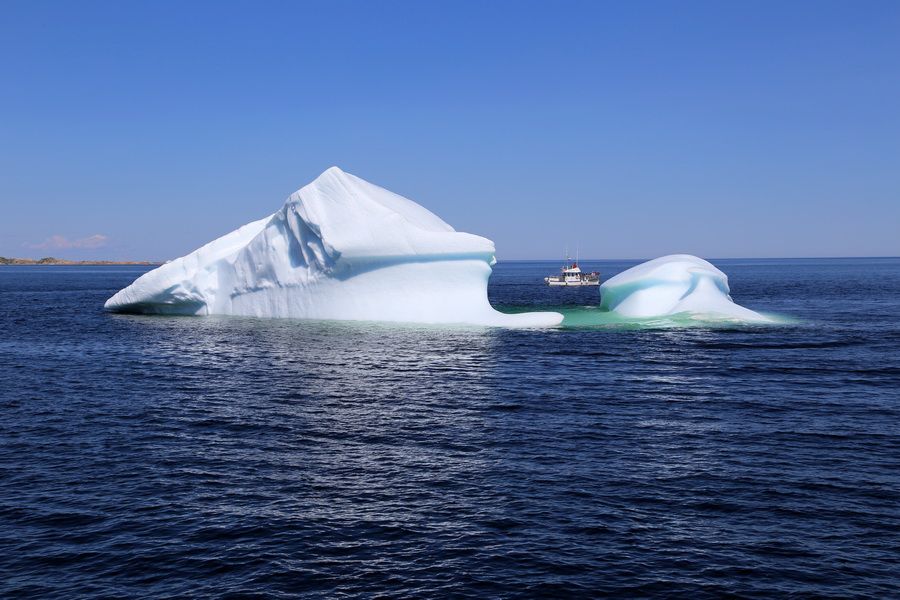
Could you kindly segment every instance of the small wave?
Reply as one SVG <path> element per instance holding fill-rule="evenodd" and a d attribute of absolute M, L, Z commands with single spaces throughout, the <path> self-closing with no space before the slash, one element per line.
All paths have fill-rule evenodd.
<path fill-rule="evenodd" d="M 710 349 L 782 349 L 786 350 L 801 349 L 838 348 L 858 345 L 862 343 L 859 339 L 847 339 L 845 340 L 833 340 L 817 342 L 816 341 L 802 342 L 738 342 L 698 342 L 698 345 Z"/>

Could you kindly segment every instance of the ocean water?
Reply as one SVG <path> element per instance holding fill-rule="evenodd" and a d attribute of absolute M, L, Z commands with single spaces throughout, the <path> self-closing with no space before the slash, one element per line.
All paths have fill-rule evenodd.
<path fill-rule="evenodd" d="M 674 327 L 680 323 L 617 323 L 597 316 L 598 289 L 551 289 L 540 284 L 558 263 L 498 263 L 488 289 L 493 304 L 509 311 L 553 307 L 567 314 L 563 328 L 543 331 L 105 314 L 101 303 L 145 269 L 118 267 L 0 267 L 0 597 L 123 597 L 499 598 L 619 596 L 714 597 L 898 597 L 900 584 L 900 259 L 715 260 L 730 277 L 734 300 L 752 309 L 789 317 L 775 326 Z M 634 263 L 584 261 L 606 278 Z"/>

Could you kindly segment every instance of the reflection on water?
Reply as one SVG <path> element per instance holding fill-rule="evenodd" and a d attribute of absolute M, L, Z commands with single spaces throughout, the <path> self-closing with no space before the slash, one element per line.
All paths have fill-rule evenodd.
<path fill-rule="evenodd" d="M 416 506 L 402 503 L 403 490 L 418 479 L 434 482 L 449 480 L 484 480 L 484 463 L 490 460 L 483 407 L 497 394 L 492 370 L 497 329 L 411 326 L 368 323 L 279 320 L 227 317 L 193 318 L 114 315 L 130 335 L 146 336 L 152 343 L 144 347 L 144 362 L 179 373 L 172 418 L 188 422 L 207 421 L 227 431 L 254 427 L 275 429 L 263 448 L 233 448 L 227 434 L 204 440 L 202 455 L 207 458 L 239 452 L 243 461 L 257 457 L 260 469 L 301 469 L 305 476 L 297 481 L 288 470 L 278 476 L 293 486 L 304 480 L 316 489 L 328 491 L 327 510 L 320 501 L 291 503 L 292 518 L 314 518 L 324 510 L 333 522 L 351 523 L 362 518 L 379 522 L 408 524 L 427 521 L 435 515 L 417 514 Z M 215 511 L 236 512 L 243 499 L 218 498 Z M 272 510 L 283 511 L 287 508 L 280 504 Z"/>

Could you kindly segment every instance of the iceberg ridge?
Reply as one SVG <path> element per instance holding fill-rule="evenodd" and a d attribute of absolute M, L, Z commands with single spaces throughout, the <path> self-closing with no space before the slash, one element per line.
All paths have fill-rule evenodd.
<path fill-rule="evenodd" d="M 106 301 L 105 309 L 116 312 L 194 315 L 219 314 L 290 318 L 473 324 L 518 327 L 555 326 L 564 318 L 556 312 L 502 314 L 489 305 L 486 288 L 494 260 L 495 244 L 486 238 L 457 231 L 430 211 L 410 200 L 333 167 L 293 194 L 276 213 L 240 228 L 145 274 Z"/>

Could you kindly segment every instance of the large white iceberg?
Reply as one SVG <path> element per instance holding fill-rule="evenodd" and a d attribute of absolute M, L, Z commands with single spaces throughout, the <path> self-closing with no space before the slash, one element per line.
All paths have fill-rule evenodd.
<path fill-rule="evenodd" d="M 725 319 L 745 321 L 768 321 L 769 319 L 751 310 L 738 305 L 731 299 L 727 276 L 709 262 L 695 256 L 682 254 L 661 257 L 635 266 L 609 279 L 600 286 L 601 308 L 614 312 L 626 317 L 644 318 L 683 314 L 688 314 L 699 319 Z"/>
<path fill-rule="evenodd" d="M 104 308 L 118 312 L 203 315 L 216 314 L 315 319 L 364 320 L 428 323 L 452 323 L 522 327 L 554 326 L 562 322 L 562 314 L 551 312 L 503 314 L 490 307 L 487 296 L 487 284 L 494 258 L 494 243 L 483 237 L 457 231 L 434 214 L 410 200 L 333 167 L 290 196 L 281 209 L 270 216 L 244 226 L 146 274 L 107 300 Z"/>

